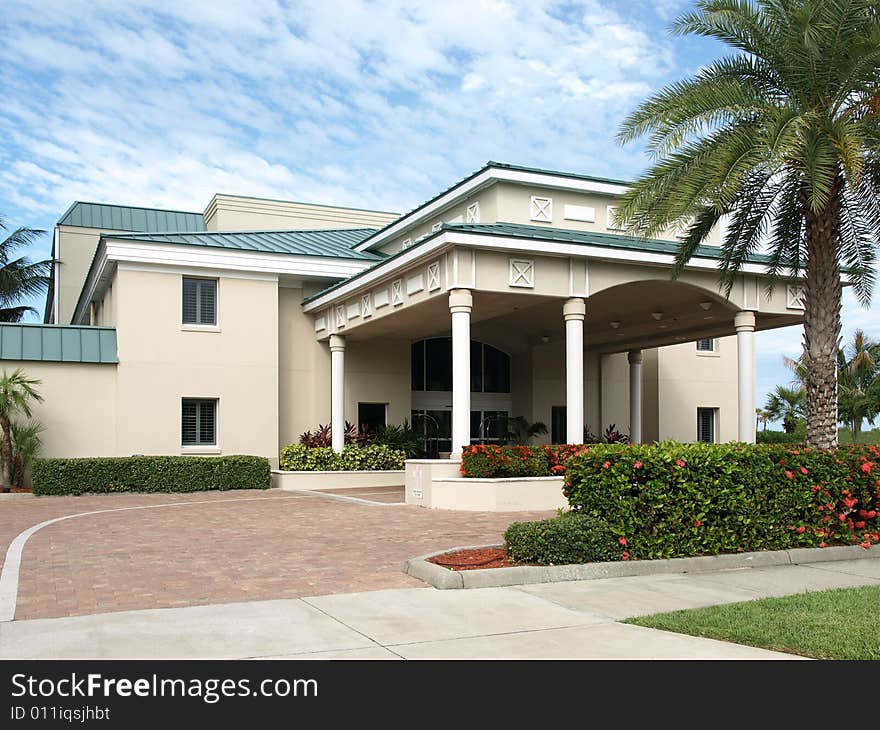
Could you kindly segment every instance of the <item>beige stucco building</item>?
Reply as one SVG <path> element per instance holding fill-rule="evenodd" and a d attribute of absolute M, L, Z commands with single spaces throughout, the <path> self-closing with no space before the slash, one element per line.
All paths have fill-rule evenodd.
<path fill-rule="evenodd" d="M 610 423 L 636 440 L 754 440 L 754 332 L 802 322 L 802 289 L 795 279 L 769 290 L 760 256 L 745 265 L 728 297 L 718 289 L 718 248 L 704 246 L 673 282 L 674 231 L 664 240 L 639 240 L 614 229 L 613 210 L 626 182 L 491 163 L 406 215 L 216 194 L 202 214 L 75 202 L 59 221 L 54 238 L 56 266 L 43 325 L 4 325 L 0 330 L 0 351 L 5 369 L 19 366 L 42 380 L 45 398 L 36 415 L 45 424 L 45 453 L 51 456 L 251 453 L 277 460 L 278 449 L 319 424 L 333 422 L 334 446 L 341 447 L 343 421 L 398 424 L 408 419 L 423 434 L 428 455 L 459 451 L 464 443 L 497 439 L 507 416 L 545 422 L 550 432 L 535 441 L 582 442 L 585 427 L 599 435 Z M 99 353 L 89 344 L 94 333 L 101 334 Z"/>

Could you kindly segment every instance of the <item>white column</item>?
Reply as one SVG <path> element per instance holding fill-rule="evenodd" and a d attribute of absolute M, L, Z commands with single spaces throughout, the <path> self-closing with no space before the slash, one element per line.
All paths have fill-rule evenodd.
<path fill-rule="evenodd" d="M 583 328 L 586 310 L 585 301 L 579 297 L 567 300 L 563 308 L 565 322 L 566 338 L 566 439 L 568 444 L 579 444 L 583 442 L 584 417 L 584 395 L 583 390 L 584 376 L 583 353 Z"/>
<path fill-rule="evenodd" d="M 345 348 L 346 344 L 345 337 L 341 335 L 330 335 L 331 364 L 331 429 L 332 447 L 334 451 L 340 452 L 344 449 L 345 429 L 345 389 L 344 384 L 345 376 L 344 372 Z"/>
<path fill-rule="evenodd" d="M 742 311 L 735 315 L 734 323 L 737 335 L 738 395 L 738 441 L 754 444 L 756 440 L 755 429 L 755 349 L 754 345 L 755 317 L 754 313 L 750 311 Z"/>
<path fill-rule="evenodd" d="M 460 455 L 464 446 L 470 444 L 470 316 L 472 308 L 472 295 L 468 289 L 454 289 L 450 291 L 449 302 L 452 324 L 452 455 Z"/>
<path fill-rule="evenodd" d="M 642 443 L 642 366 L 643 356 L 641 350 L 632 350 L 628 351 L 629 373 L 630 441 L 634 443 Z"/>

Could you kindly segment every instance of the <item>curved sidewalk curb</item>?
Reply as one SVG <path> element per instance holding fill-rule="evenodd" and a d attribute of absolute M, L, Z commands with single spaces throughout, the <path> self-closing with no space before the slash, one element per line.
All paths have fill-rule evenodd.
<path fill-rule="evenodd" d="M 626 561 L 554 566 L 516 566 L 501 568 L 454 571 L 428 561 L 430 558 L 460 550 L 503 546 L 489 545 L 455 547 L 408 560 L 403 567 L 403 572 L 427 583 L 438 589 L 469 589 L 610 578 L 666 574 L 706 572 L 732 569 L 804 564 L 872 558 L 880 558 L 880 544 L 867 549 L 857 546 L 838 546 L 826 548 L 799 548 L 788 550 L 729 554 L 714 556 L 638 561 Z"/>

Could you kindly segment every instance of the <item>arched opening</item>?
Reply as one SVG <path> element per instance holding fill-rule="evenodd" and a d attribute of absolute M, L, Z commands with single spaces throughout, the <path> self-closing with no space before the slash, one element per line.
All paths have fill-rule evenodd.
<path fill-rule="evenodd" d="M 423 339 L 411 345 L 411 420 L 413 427 L 423 436 L 425 453 L 431 458 L 451 450 L 452 412 L 452 341 L 450 337 Z M 471 410 L 470 417 L 472 443 L 498 443 L 502 441 L 507 429 L 507 419 L 512 415 L 511 382 L 511 358 L 509 354 L 487 343 L 472 340 L 470 347 Z"/>

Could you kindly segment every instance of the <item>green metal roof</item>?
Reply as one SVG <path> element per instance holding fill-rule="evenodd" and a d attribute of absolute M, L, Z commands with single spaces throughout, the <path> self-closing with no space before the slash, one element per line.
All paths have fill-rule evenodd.
<path fill-rule="evenodd" d="M 172 244 L 178 244 L 249 251 L 373 261 L 383 260 L 383 256 L 367 252 L 359 252 L 352 248 L 376 231 L 372 228 L 360 229 L 324 229 L 281 231 L 171 233 L 125 234 L 121 235 L 105 234 L 105 238 Z"/>
<path fill-rule="evenodd" d="M 675 241 L 640 238 L 627 235 L 565 229 L 508 223 L 493 223 L 491 224 L 444 224 L 443 229 L 489 235 L 566 243 L 674 255 L 678 252 L 679 243 Z M 722 255 L 721 248 L 713 246 L 698 246 L 693 257 L 701 258 L 720 259 Z M 748 257 L 746 261 L 752 263 L 768 263 L 769 257 L 765 255 L 755 254 Z"/>
<path fill-rule="evenodd" d="M 104 230 L 113 230 L 139 232 L 180 231 L 185 232 L 204 231 L 205 227 L 204 219 L 201 213 L 82 202 L 74 202 L 59 221 L 59 225 L 94 228 Z"/>
<path fill-rule="evenodd" d="M 117 337 L 115 328 L 107 327 L 6 323 L 1 323 L 0 328 L 0 360 L 50 361 L 82 363 L 117 363 Z"/>

